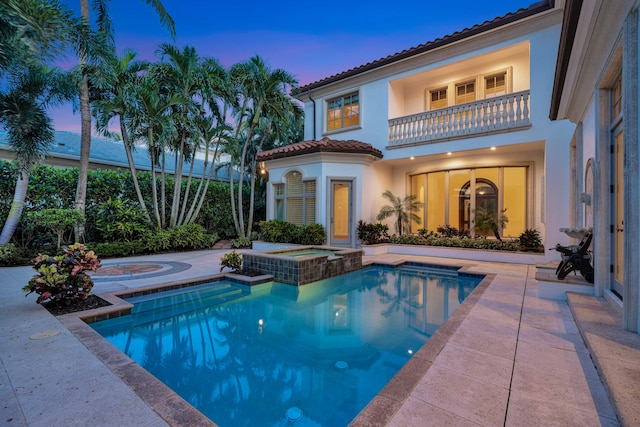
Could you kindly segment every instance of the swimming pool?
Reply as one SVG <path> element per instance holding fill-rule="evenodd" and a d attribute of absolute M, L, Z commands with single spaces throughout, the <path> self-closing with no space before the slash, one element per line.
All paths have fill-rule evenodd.
<path fill-rule="evenodd" d="M 374 266 L 300 287 L 271 282 L 249 287 L 224 280 L 207 284 L 127 299 L 134 304 L 131 315 L 90 324 L 95 330 L 220 426 L 279 426 L 295 422 L 296 426 L 346 426 L 439 327 L 481 280 L 482 276 L 460 275 L 455 271 L 431 270 L 415 263 L 395 268 Z"/>

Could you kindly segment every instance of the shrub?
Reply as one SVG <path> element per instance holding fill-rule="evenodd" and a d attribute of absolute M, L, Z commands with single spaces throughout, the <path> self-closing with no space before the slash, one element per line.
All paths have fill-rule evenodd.
<path fill-rule="evenodd" d="M 232 248 L 237 249 L 246 248 L 250 248 L 251 246 L 251 240 L 245 237 L 238 237 L 238 238 L 231 240 L 231 244 Z"/>
<path fill-rule="evenodd" d="M 240 273 L 242 270 L 242 255 L 235 250 L 231 252 L 227 253 L 220 259 L 221 263 L 221 267 L 220 272 L 226 267 L 232 269 L 234 273 Z"/>
<path fill-rule="evenodd" d="M 320 245 L 324 244 L 326 236 L 326 232 L 324 227 L 320 224 L 309 224 L 299 228 L 298 239 L 298 243 L 305 245 Z"/>
<path fill-rule="evenodd" d="M 437 233 L 444 237 L 450 237 L 469 238 L 470 234 L 469 230 L 459 230 L 456 228 L 448 225 L 444 225 L 437 228 Z"/>
<path fill-rule="evenodd" d="M 274 243 L 296 243 L 298 239 L 298 228 L 295 224 L 279 220 L 271 220 L 267 221 L 262 221 L 259 223 L 261 240 Z"/>
<path fill-rule="evenodd" d="M 96 225 L 102 232 L 104 238 L 108 241 L 127 241 L 140 238 L 148 227 L 148 223 L 141 209 L 136 205 L 132 205 L 129 201 L 125 201 L 121 198 L 115 198 L 109 197 L 107 200 L 99 205 L 98 214 L 96 221 Z"/>
<path fill-rule="evenodd" d="M 84 223 L 84 217 L 80 212 L 74 209 L 66 209 L 53 208 L 49 209 L 44 209 L 40 211 L 33 212 L 29 212 L 28 215 L 29 220 L 37 226 L 46 228 L 50 230 L 56 235 L 57 241 L 56 247 L 59 249 L 63 241 L 63 237 L 65 232 L 72 230 L 74 226 Z"/>
<path fill-rule="evenodd" d="M 146 248 L 145 242 L 142 240 L 133 240 L 126 242 L 96 243 L 88 245 L 94 250 L 94 252 L 103 258 L 124 257 L 145 252 Z"/>
<path fill-rule="evenodd" d="M 204 227 L 198 224 L 190 224 L 186 225 L 182 225 L 169 230 L 172 248 L 178 250 L 201 249 L 206 248 L 210 246 L 210 240 L 207 235 Z"/>
<path fill-rule="evenodd" d="M 23 264 L 26 260 L 21 250 L 15 245 L 11 243 L 7 243 L 9 244 L 0 245 L 0 266 L 11 266 Z"/>
<path fill-rule="evenodd" d="M 151 253 L 155 253 L 167 251 L 171 248 L 171 233 L 167 230 L 156 229 L 158 230 L 151 230 L 144 234 L 143 239 L 142 239 L 146 250 Z"/>
<path fill-rule="evenodd" d="M 80 243 L 76 243 L 64 249 L 63 255 L 52 257 L 48 255 L 40 254 L 30 261 L 37 273 L 22 290 L 28 293 L 36 292 L 39 296 L 35 303 L 42 303 L 50 301 L 54 301 L 60 304 L 70 304 L 75 301 L 87 299 L 93 286 L 93 281 L 86 271 L 96 271 L 100 266 L 100 261 L 93 251 L 88 251 L 86 247 Z"/>
<path fill-rule="evenodd" d="M 521 251 L 544 251 L 544 247 L 542 243 L 540 234 L 537 230 L 533 229 L 527 229 L 519 236 L 518 240 L 520 245 L 519 247 Z"/>
<path fill-rule="evenodd" d="M 379 223 L 374 224 L 372 223 L 367 223 L 362 220 L 361 219 L 358 223 L 357 231 L 358 237 L 361 240 L 362 244 L 374 244 L 386 242 L 389 240 L 389 236 L 388 231 L 389 229 L 387 225 Z"/>
<path fill-rule="evenodd" d="M 390 237 L 390 242 L 394 244 L 400 244 L 421 245 L 426 245 L 426 240 L 422 237 L 415 235 L 395 235 Z"/>

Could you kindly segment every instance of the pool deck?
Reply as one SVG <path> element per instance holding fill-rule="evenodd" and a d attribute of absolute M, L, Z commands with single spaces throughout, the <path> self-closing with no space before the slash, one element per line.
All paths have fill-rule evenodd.
<path fill-rule="evenodd" d="M 640 409 L 639 336 L 611 326 L 611 318 L 601 316 L 596 298 L 581 299 L 573 314 L 567 302 L 541 299 L 536 296 L 535 266 L 398 255 L 364 256 L 363 262 L 393 262 L 401 259 L 465 267 L 468 271 L 494 275 L 493 280 L 484 282 L 453 315 L 450 319 L 363 411 L 351 424 L 355 426 L 475 426 L 526 426 L 530 425 L 589 426 L 638 425 Z M 35 294 L 25 297 L 21 289 L 33 274 L 31 267 L 0 267 L 0 303 L 0 426 L 118 426 L 212 425 L 171 392 L 152 384 L 153 380 L 127 358 L 108 345 L 89 345 L 68 319 L 55 318 L 35 302 Z M 129 271 L 96 279 L 95 294 L 106 294 L 176 281 L 195 280 L 216 274 L 220 271 L 219 259 L 228 250 L 211 250 L 102 261 L 116 269 L 125 264 L 158 264 L 154 270 Z M 617 377 L 600 378 L 606 369 L 596 370 L 599 357 L 611 357 L 602 366 L 617 366 L 612 356 L 597 356 L 616 342 L 623 342 L 624 359 L 617 364 L 633 365 Z M 592 352 L 587 349 L 573 315 L 585 324 L 580 326 Z"/>

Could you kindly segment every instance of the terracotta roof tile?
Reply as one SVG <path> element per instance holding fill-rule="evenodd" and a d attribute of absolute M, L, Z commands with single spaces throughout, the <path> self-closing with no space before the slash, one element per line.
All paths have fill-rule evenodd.
<path fill-rule="evenodd" d="M 552 8 L 553 0 L 543 0 L 532 4 L 527 8 L 522 8 L 518 10 L 482 23 L 425 43 L 348 70 L 306 85 L 302 86 L 295 91 L 298 94 L 353 76 L 381 67 L 388 64 L 414 56 L 437 48 L 469 37 L 513 22 L 542 12 Z"/>
<path fill-rule="evenodd" d="M 356 153 L 361 154 L 369 154 L 378 158 L 383 158 L 382 152 L 369 144 L 354 140 L 334 140 L 326 137 L 318 141 L 309 140 L 265 151 L 258 154 L 258 160 L 263 161 L 296 156 L 306 154 L 321 152 Z"/>

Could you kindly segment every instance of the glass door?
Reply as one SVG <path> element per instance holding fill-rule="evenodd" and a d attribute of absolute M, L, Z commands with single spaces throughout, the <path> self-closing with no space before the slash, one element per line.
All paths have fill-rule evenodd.
<path fill-rule="evenodd" d="M 615 143 L 614 156 L 614 198 L 613 205 L 614 213 L 613 218 L 615 222 L 614 227 L 614 279 L 612 283 L 613 290 L 621 297 L 623 296 L 624 272 L 624 182 L 623 165 L 624 155 L 623 133 L 620 125 L 614 136 Z"/>
<path fill-rule="evenodd" d="M 350 246 L 352 242 L 353 225 L 352 200 L 352 181 L 331 181 L 331 195 L 330 228 L 330 245 L 345 246 Z"/>

